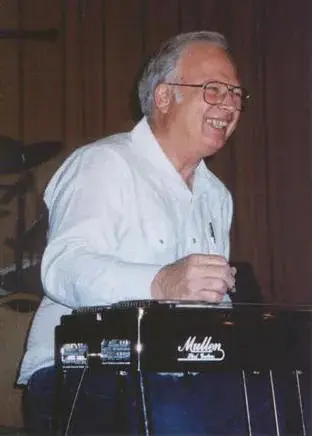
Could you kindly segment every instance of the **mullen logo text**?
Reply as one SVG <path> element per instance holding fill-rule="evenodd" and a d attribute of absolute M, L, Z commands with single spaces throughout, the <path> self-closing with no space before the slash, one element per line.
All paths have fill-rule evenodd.
<path fill-rule="evenodd" d="M 213 341 L 211 336 L 205 336 L 202 340 L 198 340 L 196 336 L 189 336 L 183 345 L 179 345 L 177 349 L 178 353 L 178 361 L 220 361 L 224 360 L 225 354 L 221 343 Z"/>

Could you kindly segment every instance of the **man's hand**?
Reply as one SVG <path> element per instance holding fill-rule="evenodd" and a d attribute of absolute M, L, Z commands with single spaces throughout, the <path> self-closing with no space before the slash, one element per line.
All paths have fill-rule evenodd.
<path fill-rule="evenodd" d="M 235 283 L 235 279 L 236 269 L 230 266 L 224 257 L 216 255 L 192 254 L 162 268 L 155 277 L 151 286 L 152 297 L 156 299 L 177 300 L 199 300 L 214 303 L 221 302 L 226 292 L 234 287 Z"/>

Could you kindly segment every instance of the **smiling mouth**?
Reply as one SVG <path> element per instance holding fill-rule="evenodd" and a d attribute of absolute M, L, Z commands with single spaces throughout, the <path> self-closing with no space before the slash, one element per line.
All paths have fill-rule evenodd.
<path fill-rule="evenodd" d="M 229 124 L 229 122 L 224 120 L 212 119 L 208 119 L 207 121 L 213 128 L 218 129 L 222 129 L 226 128 Z"/>

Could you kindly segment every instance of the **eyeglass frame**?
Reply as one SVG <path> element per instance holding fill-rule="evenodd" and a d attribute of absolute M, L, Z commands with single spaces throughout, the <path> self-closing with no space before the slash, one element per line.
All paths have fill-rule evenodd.
<path fill-rule="evenodd" d="M 241 105 L 242 106 L 238 107 L 235 105 L 236 110 L 242 111 L 244 108 L 244 104 L 251 98 L 250 94 L 245 88 L 238 85 L 232 85 L 225 82 L 220 81 L 216 80 L 211 80 L 205 82 L 201 84 L 179 83 L 177 82 L 167 82 L 163 83 L 172 86 L 192 87 L 195 88 L 202 88 L 204 101 L 208 104 L 216 106 L 222 104 L 226 96 L 226 93 L 224 93 L 223 98 L 217 103 L 211 103 L 206 100 L 205 95 L 205 90 L 208 85 L 212 83 L 223 85 L 227 88 L 228 92 L 232 95 L 233 95 L 235 89 L 240 89 L 242 93 L 241 98 Z"/>

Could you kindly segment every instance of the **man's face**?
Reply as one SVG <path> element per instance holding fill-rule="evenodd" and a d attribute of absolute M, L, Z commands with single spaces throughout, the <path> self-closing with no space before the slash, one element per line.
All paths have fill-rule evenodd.
<path fill-rule="evenodd" d="M 229 137 L 233 132 L 237 124 L 240 114 L 234 103 L 231 93 L 227 92 L 222 103 L 215 105 L 207 104 L 203 97 L 203 89 L 190 87 L 170 86 L 167 91 L 171 93 L 170 100 L 166 117 L 172 133 L 178 138 L 184 139 L 178 143 L 184 144 L 182 152 L 195 158 L 200 158 L 212 155 L 222 148 Z M 173 81 L 178 83 L 199 84 L 211 81 L 220 81 L 230 85 L 239 86 L 236 69 L 225 51 L 213 45 L 205 43 L 197 43 L 190 46 L 185 52 L 178 65 L 178 77 Z"/>

